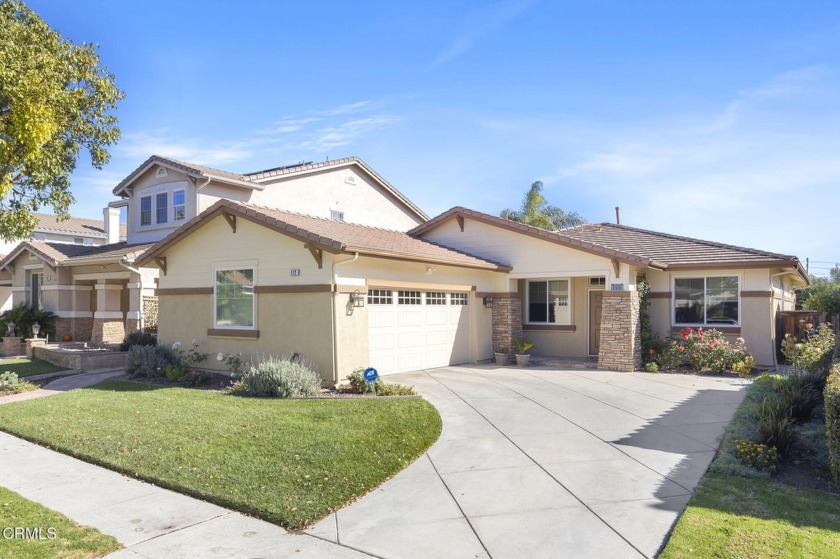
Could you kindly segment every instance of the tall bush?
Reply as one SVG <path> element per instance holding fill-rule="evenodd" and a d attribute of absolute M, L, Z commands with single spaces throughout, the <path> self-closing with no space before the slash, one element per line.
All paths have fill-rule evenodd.
<path fill-rule="evenodd" d="M 178 357 L 173 350 L 165 346 L 154 346 L 134 345 L 128 351 L 128 355 L 126 368 L 126 372 L 130 378 L 143 377 L 164 377 L 167 366 L 174 367 L 180 366 Z"/>
<path fill-rule="evenodd" d="M 826 424 L 830 466 L 835 483 L 840 487 L 840 363 L 836 363 L 832 368 L 826 384 L 824 395 Z"/>
<path fill-rule="evenodd" d="M 249 395 L 287 398 L 314 395 L 321 387 L 321 376 L 299 360 L 294 360 L 290 358 L 269 356 L 263 358 L 243 375 L 242 381 Z"/>
<path fill-rule="evenodd" d="M 8 325 L 12 321 L 15 325 L 17 335 L 23 337 L 33 337 L 32 326 L 37 322 L 40 326 L 39 337 L 49 336 L 51 339 L 55 339 L 57 315 L 49 311 L 45 311 L 36 307 L 27 305 L 23 303 L 0 314 L 0 332 L 4 337 L 7 333 Z"/>

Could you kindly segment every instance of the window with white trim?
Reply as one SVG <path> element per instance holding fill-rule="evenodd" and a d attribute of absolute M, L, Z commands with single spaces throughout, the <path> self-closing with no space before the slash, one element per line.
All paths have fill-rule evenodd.
<path fill-rule="evenodd" d="M 605 287 L 606 285 L 606 278 L 602 276 L 600 277 L 590 277 L 589 280 L 589 286 L 592 287 Z"/>
<path fill-rule="evenodd" d="M 567 325 L 571 324 L 570 297 L 570 279 L 554 279 L 550 280 L 527 280 L 527 311 L 526 322 L 537 324 L 552 324 Z"/>
<path fill-rule="evenodd" d="M 168 192 L 157 193 L 155 197 L 156 199 L 156 223 L 160 224 L 167 223 L 168 219 Z"/>
<path fill-rule="evenodd" d="M 451 305 L 456 306 L 468 306 L 468 293 L 450 293 L 450 301 Z"/>
<path fill-rule="evenodd" d="M 447 298 L 446 293 L 442 292 L 426 292 L 426 305 L 447 305 Z"/>
<path fill-rule="evenodd" d="M 422 293 L 418 291 L 398 291 L 398 305 L 422 305 Z"/>
<path fill-rule="evenodd" d="M 186 207 L 185 190 L 177 190 L 173 192 L 173 221 L 180 221 L 186 219 Z"/>
<path fill-rule="evenodd" d="M 255 306 L 254 285 L 254 269 L 250 268 L 218 269 L 215 273 L 214 296 L 214 323 L 216 328 L 253 329 L 254 325 Z"/>
<path fill-rule="evenodd" d="M 367 299 L 368 304 L 375 305 L 391 305 L 393 302 L 393 293 L 391 290 L 377 289 L 369 289 Z"/>
<path fill-rule="evenodd" d="M 345 220 L 343 211 L 334 210 L 330 210 L 331 218 L 331 219 L 339 221 L 343 221 Z"/>
<path fill-rule="evenodd" d="M 152 196 L 144 196 L 140 198 L 140 225 L 143 226 L 150 225 L 152 221 Z"/>
<path fill-rule="evenodd" d="M 739 297 L 739 276 L 708 276 L 704 277 L 674 278 L 674 325 L 738 325 L 740 320 Z"/>

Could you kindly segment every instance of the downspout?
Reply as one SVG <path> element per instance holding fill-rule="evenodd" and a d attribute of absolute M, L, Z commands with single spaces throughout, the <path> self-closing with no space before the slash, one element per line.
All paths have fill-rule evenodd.
<path fill-rule="evenodd" d="M 211 180 L 211 177 L 207 176 L 202 184 L 198 184 L 198 180 L 194 180 L 193 183 L 195 187 L 195 215 L 198 215 L 201 211 L 199 207 L 199 191 L 208 185 Z"/>
<path fill-rule="evenodd" d="M 143 310 L 143 275 L 141 270 L 133 266 L 129 265 L 127 260 L 124 257 L 117 262 L 120 266 L 138 275 L 138 282 L 139 286 L 138 290 L 140 295 L 139 308 L 140 308 L 139 326 L 141 332 L 145 330 L 145 318 Z"/>
<path fill-rule="evenodd" d="M 331 297 L 331 308 L 332 324 L 334 364 L 335 371 L 334 378 L 337 384 L 339 377 L 339 373 L 338 369 L 339 363 L 339 351 L 338 342 L 337 323 L 335 311 L 335 303 L 336 293 L 333 293 Z M 332 269 L 331 282 L 333 285 L 337 285 L 335 272 L 337 266 L 354 262 L 359 258 L 359 253 L 355 252 L 353 256 L 345 260 L 339 261 L 337 262 L 333 260 L 331 268 Z"/>
<path fill-rule="evenodd" d="M 769 284 L 771 295 L 771 314 L 773 317 L 773 322 L 772 326 L 774 333 L 774 342 L 777 334 L 776 329 L 775 309 L 772 308 L 774 296 L 773 279 L 779 277 L 790 274 L 786 271 L 769 275 Z M 773 343 L 772 351 L 774 366 L 778 367 L 778 361 L 776 345 L 777 344 Z M 782 301 L 784 305 L 784 285 L 782 285 Z"/>

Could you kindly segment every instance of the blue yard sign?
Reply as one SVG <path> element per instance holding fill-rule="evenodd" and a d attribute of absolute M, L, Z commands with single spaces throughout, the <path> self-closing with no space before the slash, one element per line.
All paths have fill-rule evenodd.
<path fill-rule="evenodd" d="M 376 369 L 372 367 L 368 367 L 364 372 L 364 378 L 369 382 L 374 382 L 378 379 L 379 375 Z"/>

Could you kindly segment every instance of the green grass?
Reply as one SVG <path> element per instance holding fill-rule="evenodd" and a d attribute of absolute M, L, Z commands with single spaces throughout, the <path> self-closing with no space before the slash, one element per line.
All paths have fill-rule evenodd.
<path fill-rule="evenodd" d="M 836 558 L 840 549 L 840 497 L 813 490 L 801 489 L 764 479 L 738 477 L 710 471 L 703 479 L 685 513 L 681 518 L 660 558 L 665 559 L 699 558 L 753 559 L 772 558 Z"/>
<path fill-rule="evenodd" d="M 53 558 L 58 559 L 95 559 L 122 548 L 115 538 L 107 536 L 92 528 L 79 525 L 68 518 L 41 505 L 28 500 L 7 489 L 0 487 L 0 530 L 5 530 L 6 537 L 0 538 L 0 558 L 29 559 Z M 37 539 L 16 539 L 12 530 L 16 527 L 33 529 L 40 528 L 40 532 L 30 532 L 30 536 L 35 535 Z"/>
<path fill-rule="evenodd" d="M 37 359 L 21 358 L 4 358 L 0 360 L 0 373 L 7 371 L 14 372 L 20 377 L 24 377 L 39 374 L 50 373 L 67 370 L 66 368 L 57 366 L 45 361 Z"/>
<path fill-rule="evenodd" d="M 437 411 L 423 399 L 356 398 L 325 400 L 287 400 L 246 398 L 209 391 L 157 387 L 129 382 L 112 381 L 48 398 L 0 406 L 0 429 L 75 456 L 163 486 L 254 515 L 291 529 L 300 529 L 369 491 L 413 461 L 437 439 L 442 425 Z"/>
<path fill-rule="evenodd" d="M 740 464 L 734 453 L 734 440 L 738 438 L 751 439 L 755 434 L 751 408 L 772 392 L 772 378 L 758 378 L 753 384 L 726 431 L 719 455 L 699 484 L 695 494 L 677 525 L 660 557 L 664 559 L 710 558 L 731 559 L 836 558 L 840 547 L 840 496 L 811 489 L 802 489 L 773 480 L 769 475 Z M 816 437 L 805 431 L 803 439 L 824 441 L 824 437 Z"/>

